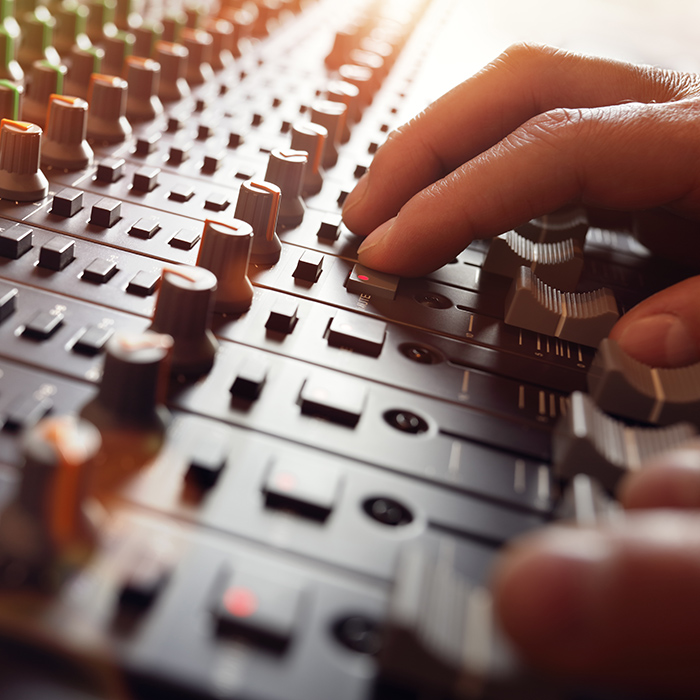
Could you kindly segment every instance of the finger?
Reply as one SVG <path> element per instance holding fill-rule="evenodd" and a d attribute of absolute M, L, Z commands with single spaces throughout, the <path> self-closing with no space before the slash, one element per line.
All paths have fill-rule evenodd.
<path fill-rule="evenodd" d="M 632 357 L 643 363 L 653 367 L 680 367 L 700 362 L 700 275 L 686 280 L 659 292 L 645 300 L 621 317 L 610 333 L 610 337 L 618 342 L 621 348 Z"/>
<path fill-rule="evenodd" d="M 618 497 L 625 508 L 634 509 L 666 508 L 683 509 L 700 509 L 700 439 L 689 443 L 683 447 L 658 456 L 646 464 L 644 468 L 625 477 L 618 488 Z"/>
<path fill-rule="evenodd" d="M 402 205 L 413 195 L 495 144 L 533 116 L 557 107 L 596 107 L 626 101 L 665 101 L 688 93 L 691 83 L 680 74 L 598 58 L 588 57 L 548 47 L 524 44 L 512 47 L 484 69 L 439 99 L 416 118 L 392 134 L 376 155 L 368 174 L 346 200 L 344 211 L 345 223 L 356 233 L 365 235 L 397 213 Z"/>
<path fill-rule="evenodd" d="M 696 628 L 700 619 L 700 517 L 666 510 L 630 516 L 626 521 L 607 532 L 556 528 L 522 541 L 502 559 L 495 573 L 494 588 L 497 613 L 506 631 L 523 658 L 537 668 L 577 679 L 652 693 L 661 691 L 663 697 L 697 697 L 700 687 L 697 665 L 700 643 Z"/>
<path fill-rule="evenodd" d="M 395 217 L 376 229 L 359 248 L 360 261 L 368 267 L 402 275 L 422 275 L 449 261 L 475 238 L 495 235 L 576 200 L 595 207 L 630 210 L 672 203 L 676 209 L 690 216 L 700 216 L 700 176 L 696 167 L 700 146 L 695 135 L 700 100 L 684 100 L 669 104 L 629 104 L 585 110 L 556 109 L 533 118 L 494 146 L 411 198 Z"/>

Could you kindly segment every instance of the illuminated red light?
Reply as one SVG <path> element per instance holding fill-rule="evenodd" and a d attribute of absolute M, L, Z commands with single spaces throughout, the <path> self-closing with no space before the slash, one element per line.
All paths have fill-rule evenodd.
<path fill-rule="evenodd" d="M 223 602 L 226 609 L 231 615 L 240 618 L 250 617 L 257 610 L 257 601 L 255 596 L 249 589 L 238 587 L 232 587 L 225 592 Z"/>
<path fill-rule="evenodd" d="M 365 275 L 358 275 L 358 279 L 362 281 L 369 281 L 369 277 Z"/>

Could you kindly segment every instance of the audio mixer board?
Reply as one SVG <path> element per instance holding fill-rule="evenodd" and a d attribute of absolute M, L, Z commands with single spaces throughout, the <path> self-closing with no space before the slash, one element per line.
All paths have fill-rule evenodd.
<path fill-rule="evenodd" d="M 576 209 L 530 223 L 491 242 L 476 241 L 448 265 L 421 279 L 398 279 L 357 265 L 358 240 L 341 222 L 341 205 L 389 133 L 428 100 L 417 89 L 417 77 L 449 25 L 456 0 L 236 0 L 186 5 L 99 0 L 82 3 L 2 3 L 3 79 L 0 83 L 0 556 L 0 698 L 26 699 L 227 698 L 234 700 L 392 700 L 464 697 L 575 697 L 567 690 L 532 688 L 491 623 L 487 589 L 490 565 L 504 543 L 559 516 L 570 476 L 562 450 L 571 448 L 597 464 L 590 474 L 610 489 L 623 470 L 594 433 L 578 441 L 566 419 L 575 414 L 622 431 L 584 396 L 596 348 L 619 313 L 692 272 L 656 259 L 628 234 L 591 228 Z M 697 398 L 683 396 L 623 424 L 663 423 L 641 447 L 679 442 L 698 428 L 677 422 L 698 414 Z M 599 512 L 616 512 L 591 481 L 588 493 Z M 617 379 L 633 376 L 622 358 Z M 612 394 L 637 396 L 628 384 Z"/>

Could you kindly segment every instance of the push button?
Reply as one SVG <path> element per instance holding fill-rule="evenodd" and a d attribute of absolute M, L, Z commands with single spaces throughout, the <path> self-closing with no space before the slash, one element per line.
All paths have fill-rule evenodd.
<path fill-rule="evenodd" d="M 106 343 L 114 332 L 113 328 L 109 327 L 103 328 L 93 325 L 88 325 L 84 331 L 73 346 L 72 351 L 91 356 L 98 354 L 103 348 Z"/>
<path fill-rule="evenodd" d="M 32 229 L 20 225 L 16 225 L 6 229 L 0 230 L 0 255 L 12 259 L 18 259 L 28 251 L 32 246 Z"/>
<path fill-rule="evenodd" d="M 182 203 L 189 201 L 194 195 L 194 189 L 190 186 L 185 184 L 177 186 L 170 191 L 169 198 L 174 201 Z"/>
<path fill-rule="evenodd" d="M 118 269 L 115 262 L 98 258 L 92 261 L 85 269 L 82 276 L 83 280 L 98 284 L 104 284 L 115 275 Z"/>
<path fill-rule="evenodd" d="M 211 193 L 205 200 L 204 208 L 213 211 L 220 212 L 224 210 L 229 206 L 230 202 L 225 195 L 216 193 Z"/>
<path fill-rule="evenodd" d="M 395 298 L 396 293 L 399 281 L 399 277 L 392 275 L 375 271 L 358 264 L 355 264 L 345 285 L 349 292 L 392 300 Z"/>
<path fill-rule="evenodd" d="M 129 231 L 129 234 L 138 238 L 145 239 L 149 239 L 153 237 L 161 227 L 159 221 L 156 217 L 150 216 L 152 217 L 145 217 L 140 219 L 133 225 Z"/>
<path fill-rule="evenodd" d="M 158 179 L 160 172 L 160 168 L 145 166 L 136 171 L 133 176 L 132 183 L 133 190 L 140 192 L 149 192 L 156 188 L 158 184 Z"/>
<path fill-rule="evenodd" d="M 201 235 L 199 232 L 193 230 L 183 229 L 179 231 L 170 239 L 169 244 L 173 247 L 184 250 L 189 250 L 194 247 L 195 244 L 199 242 Z"/>
<path fill-rule="evenodd" d="M 247 359 L 239 369 L 230 390 L 232 396 L 250 401 L 256 400 L 259 396 L 263 388 L 266 381 L 269 369 L 269 363 L 263 359 L 251 357 Z"/>
<path fill-rule="evenodd" d="M 289 297 L 281 297 L 274 303 L 265 326 L 267 330 L 284 334 L 291 334 L 298 320 L 297 314 L 298 312 L 298 303 Z"/>
<path fill-rule="evenodd" d="M 110 198 L 103 198 L 93 205 L 89 223 L 102 228 L 111 228 L 121 217 L 121 202 Z"/>
<path fill-rule="evenodd" d="M 323 260 L 324 256 L 314 251 L 309 250 L 305 250 L 302 255 L 292 276 L 297 280 L 313 283 L 317 281 L 322 271 Z"/>
<path fill-rule="evenodd" d="M 52 203 L 51 213 L 66 218 L 70 218 L 83 208 L 83 192 L 70 188 L 65 188 L 54 195 Z"/>
<path fill-rule="evenodd" d="M 39 266 L 55 271 L 59 271 L 65 268 L 74 258 L 75 244 L 73 240 L 60 236 L 56 236 L 43 245 L 40 250 L 39 259 Z"/>
<path fill-rule="evenodd" d="M 334 242 L 338 239 L 340 231 L 341 217 L 340 215 L 327 215 L 321 222 L 317 234 L 317 238 L 326 241 Z"/>
<path fill-rule="evenodd" d="M 125 169 L 125 160 L 122 158 L 106 158 L 97 165 L 96 178 L 98 181 L 106 183 L 112 183 L 116 182 L 123 177 Z"/>
<path fill-rule="evenodd" d="M 359 421 L 367 399 L 367 390 L 363 384 L 355 380 L 339 376 L 329 376 L 317 374 L 306 380 L 301 390 L 300 397 L 300 402 L 302 413 L 323 418 L 344 425 L 355 427 Z"/>
<path fill-rule="evenodd" d="M 145 271 L 139 271 L 129 282 L 126 290 L 128 293 L 140 296 L 148 296 L 154 293 L 160 280 L 160 275 L 156 273 Z"/>
<path fill-rule="evenodd" d="M 381 352 L 386 334 L 387 324 L 376 319 L 364 317 L 358 314 L 340 310 L 333 319 L 329 327 L 328 336 L 328 344 L 335 347 L 346 348 L 356 352 L 374 357 L 378 357 Z"/>
<path fill-rule="evenodd" d="M 8 407 L 5 416 L 5 429 L 14 430 L 23 430 L 33 426 L 46 416 L 53 406 L 52 400 L 45 398 L 36 398 L 32 393 L 31 395 L 21 396 L 12 401 Z"/>
<path fill-rule="evenodd" d="M 4 321 L 8 317 L 15 312 L 17 303 L 18 291 L 15 287 L 0 292 L 0 322 Z"/>
<path fill-rule="evenodd" d="M 321 521 L 326 520 L 332 511 L 339 496 L 341 481 L 340 471 L 326 463 L 316 463 L 306 460 L 297 462 L 286 461 L 272 467 L 265 481 L 263 489 L 268 507 L 289 510 L 308 518 Z"/>
<path fill-rule="evenodd" d="M 207 434 L 204 439 L 200 440 L 194 445 L 190 454 L 187 478 L 197 484 L 202 489 L 212 488 L 216 483 L 225 467 L 231 447 L 227 438 L 219 434 Z"/>
<path fill-rule="evenodd" d="M 52 313 L 48 311 L 37 311 L 29 320 L 26 324 L 24 329 L 21 335 L 37 340 L 46 340 L 62 325 L 64 317 L 62 313 Z"/>

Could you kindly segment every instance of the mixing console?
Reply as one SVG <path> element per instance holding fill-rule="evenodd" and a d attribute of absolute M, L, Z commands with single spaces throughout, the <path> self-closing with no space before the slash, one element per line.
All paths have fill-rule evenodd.
<path fill-rule="evenodd" d="M 389 133 L 415 105 L 414 78 L 459 4 L 454 0 L 227 0 L 176 7 L 171 3 L 88 0 L 84 3 L 8 0 L 1 5 L 0 185 L 0 696 L 5 699 L 230 698 L 234 700 L 376 700 L 478 696 L 546 697 L 539 684 L 534 692 L 491 626 L 486 587 L 490 565 L 501 544 L 560 515 L 568 479 L 583 468 L 609 488 L 636 459 L 697 433 L 698 396 L 696 366 L 680 378 L 668 375 L 667 405 L 614 344 L 597 358 L 592 383 L 618 417 L 608 417 L 584 393 L 597 346 L 620 314 L 653 292 L 687 276 L 690 271 L 659 261 L 627 234 L 589 228 L 582 212 L 572 210 L 527 223 L 493 242 L 476 242 L 445 267 L 423 279 L 399 279 L 357 265 L 358 241 L 341 222 L 341 204 Z M 601 513 L 618 512 L 594 482 L 579 483 L 572 502 Z M 468 608 L 463 630 L 444 630 Z M 619 416 L 661 426 L 629 428 Z M 618 430 L 628 453 L 609 444 Z"/>

